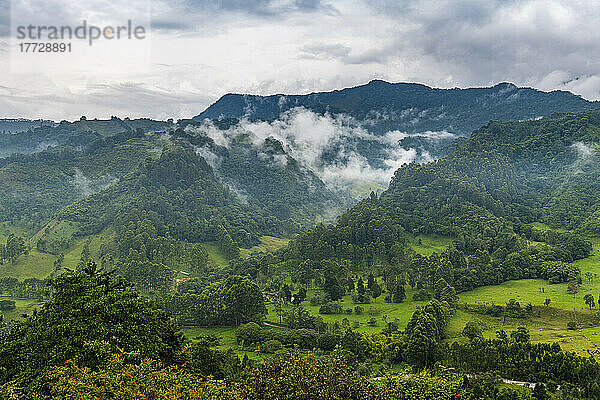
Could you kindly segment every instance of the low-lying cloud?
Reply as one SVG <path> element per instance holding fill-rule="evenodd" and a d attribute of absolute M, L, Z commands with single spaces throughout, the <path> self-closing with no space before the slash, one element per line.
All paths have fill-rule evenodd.
<path fill-rule="evenodd" d="M 200 127 L 190 128 L 211 138 L 217 145 L 228 147 L 233 138 L 242 134 L 246 135 L 253 145 L 258 147 L 262 146 L 267 138 L 273 138 L 282 143 L 287 153 L 294 158 L 303 166 L 313 171 L 331 188 L 346 188 L 354 183 L 369 182 L 387 186 L 395 171 L 404 164 L 414 162 L 426 162 L 433 159 L 428 152 L 417 148 L 404 148 L 400 142 L 403 138 L 419 136 L 432 141 L 453 139 L 455 135 L 446 131 L 436 132 L 429 131 L 415 134 L 409 134 L 397 130 L 389 131 L 382 135 L 373 134 L 360 123 L 347 115 L 321 115 L 302 108 L 296 108 L 287 112 L 277 121 L 257 121 L 245 119 L 227 130 L 219 130 L 209 121 L 204 122 Z M 197 153 L 203 155 L 211 165 L 216 163 L 216 156 L 206 148 L 197 149 Z M 282 168 L 287 164 L 287 156 L 278 154 L 272 161 Z"/>
<path fill-rule="evenodd" d="M 76 190 L 80 192 L 83 197 L 86 197 L 98 192 L 106 188 L 117 181 L 118 179 L 114 177 L 110 176 L 102 176 L 98 178 L 94 179 L 86 177 L 83 173 L 79 168 L 75 168 L 72 183 Z"/>

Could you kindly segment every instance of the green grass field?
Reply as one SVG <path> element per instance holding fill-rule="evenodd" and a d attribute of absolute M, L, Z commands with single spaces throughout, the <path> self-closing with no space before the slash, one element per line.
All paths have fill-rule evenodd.
<path fill-rule="evenodd" d="M 435 252 L 440 252 L 444 251 L 447 247 L 451 245 L 453 238 L 449 237 L 446 237 L 434 234 L 435 235 L 419 235 L 415 237 L 410 235 L 407 237 L 409 245 L 413 250 L 420 254 L 425 256 L 429 256 Z"/>
<path fill-rule="evenodd" d="M 34 300 L 14 300 L 16 307 L 14 310 L 6 311 L 2 311 L 4 321 L 6 322 L 15 320 L 20 319 L 23 314 L 31 314 L 35 308 L 41 306 L 42 302 Z M 1 299 L 7 299 L 5 298 L 0 298 Z"/>
<path fill-rule="evenodd" d="M 30 253 L 19 256 L 15 263 L 11 264 L 10 262 L 0 265 L 0 277 L 13 277 L 22 280 L 29 278 L 35 278 L 42 279 L 49 275 L 52 272 L 54 263 L 57 257 L 47 253 L 40 253 L 37 249 L 33 249 L 28 252 Z"/>
<path fill-rule="evenodd" d="M 527 279 L 504 282 L 502 285 L 481 287 L 459 295 L 460 301 L 467 303 L 487 303 L 504 304 L 511 299 L 515 299 L 523 305 L 530 303 L 535 306 L 543 304 L 546 297 L 551 299 L 551 307 L 569 310 L 588 310 L 582 297 L 589 293 L 596 298 L 600 295 L 600 239 L 592 238 L 593 251 L 590 257 L 575 262 L 581 269 L 583 281 L 578 293 L 574 295 L 568 294 L 566 289 L 567 283 L 550 285 L 547 281 L 539 279 Z M 587 281 L 584 275 L 587 272 L 597 275 L 592 282 Z"/>
<path fill-rule="evenodd" d="M 575 295 L 567 294 L 567 283 L 550 285 L 545 280 L 537 279 L 528 279 L 524 280 L 507 281 L 499 285 L 481 287 L 459 295 L 460 302 L 467 303 L 491 303 L 503 305 L 513 298 L 523 305 L 530 303 L 535 306 L 539 306 L 543 305 L 546 298 L 550 298 L 552 307 L 570 310 L 585 310 L 588 308 L 583 300 L 585 294 L 590 293 L 597 297 L 598 293 L 598 288 L 597 284 L 583 284 L 579 292 Z"/>
<path fill-rule="evenodd" d="M 254 351 L 251 351 L 247 349 L 243 349 L 237 344 L 235 335 L 236 329 L 235 327 L 216 327 L 212 328 L 183 328 L 182 330 L 186 337 L 192 341 L 202 335 L 212 335 L 218 337 L 220 340 L 220 345 L 215 348 L 225 351 L 230 349 L 235 351 L 239 356 L 243 356 L 245 354 L 251 359 L 256 359 L 261 357 Z"/>
<path fill-rule="evenodd" d="M 37 240 L 43 237 L 45 239 L 50 242 L 60 240 L 65 240 L 69 241 L 78 230 L 78 224 L 74 222 L 68 221 L 58 221 L 54 220 L 49 223 L 35 235 L 33 237 L 31 241 L 33 243 L 37 243 Z"/>
<path fill-rule="evenodd" d="M 209 265 L 214 266 L 225 266 L 229 265 L 227 258 L 223 255 L 218 246 L 216 242 L 206 242 L 201 244 L 208 253 L 209 257 Z"/>
<path fill-rule="evenodd" d="M 424 305 L 426 301 L 416 302 L 411 300 L 414 293 L 413 289 L 407 288 L 407 300 L 402 303 L 386 303 L 384 300 L 384 295 L 379 296 L 376 301 L 369 304 L 354 304 L 350 295 L 346 295 L 342 298 L 341 303 L 344 310 L 350 308 L 353 310 L 352 314 L 335 314 L 323 315 L 318 313 L 320 306 L 311 306 L 308 300 L 301 305 L 314 315 L 318 315 L 322 316 L 324 321 L 330 323 L 336 321 L 342 321 L 345 317 L 352 325 L 355 320 L 361 325 L 356 329 L 360 332 L 373 332 L 381 330 L 386 324 L 383 318 L 390 322 L 397 320 L 400 326 L 404 327 L 408 322 L 414 312 L 419 305 Z M 279 323 L 279 318 L 275 312 L 275 305 L 270 303 L 266 305 L 269 313 L 267 319 L 272 322 Z M 364 310 L 363 314 L 358 315 L 353 311 L 356 306 L 361 306 Z M 366 323 L 372 318 L 377 320 L 376 326 L 370 326 Z M 309 290 L 307 294 L 309 298 L 313 297 L 319 291 Z M 291 304 L 287 309 L 292 308 Z"/>
<path fill-rule="evenodd" d="M 259 239 L 261 240 L 261 244 L 255 246 L 249 249 L 245 249 L 241 248 L 240 251 L 241 256 L 245 258 L 254 253 L 263 253 L 272 252 L 277 250 L 285 246 L 289 243 L 289 239 L 279 238 L 271 236 L 263 236 Z"/>

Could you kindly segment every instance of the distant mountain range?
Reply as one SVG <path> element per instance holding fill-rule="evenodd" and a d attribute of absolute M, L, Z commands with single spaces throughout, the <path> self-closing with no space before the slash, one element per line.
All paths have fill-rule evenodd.
<path fill-rule="evenodd" d="M 429 131 L 446 131 L 461 136 L 470 135 L 472 131 L 492 120 L 504 121 L 533 119 L 546 116 L 556 112 L 578 112 L 600 107 L 600 101 L 592 102 L 566 91 L 546 92 L 530 88 L 518 87 L 510 83 L 500 83 L 492 87 L 440 89 L 416 83 L 390 83 L 379 80 L 373 80 L 367 84 L 346 89 L 302 95 L 291 95 L 279 94 L 267 96 L 244 94 L 226 94 L 196 117 L 194 120 L 234 118 L 259 118 L 274 121 L 293 108 L 301 107 L 319 114 L 329 113 L 333 115 L 346 114 L 365 124 L 371 132 L 380 133 L 390 130 L 398 130 L 411 134 Z"/>

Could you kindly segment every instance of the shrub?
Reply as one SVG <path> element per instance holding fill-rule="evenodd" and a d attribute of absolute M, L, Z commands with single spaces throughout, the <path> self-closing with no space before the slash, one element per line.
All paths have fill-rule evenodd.
<path fill-rule="evenodd" d="M 336 302 L 330 302 L 323 305 L 319 308 L 319 314 L 341 314 L 343 311 L 341 304 L 340 304 Z"/>
<path fill-rule="evenodd" d="M 364 312 L 364 308 L 361 306 L 355 306 L 354 310 L 355 312 L 355 314 L 360 315 Z M 600 320 L 600 317 L 599 318 Z"/>
<path fill-rule="evenodd" d="M 269 340 L 265 342 L 261 348 L 263 352 L 268 354 L 272 354 L 283 348 L 283 344 L 280 341 L 276 340 Z"/>
<path fill-rule="evenodd" d="M 370 296 L 365 293 L 366 294 L 353 293 L 352 296 L 353 303 L 358 304 L 368 304 L 372 301 L 371 300 Z"/>
<path fill-rule="evenodd" d="M 380 310 L 375 308 L 372 306 L 370 306 L 368 310 L 369 315 L 374 316 L 376 316 L 380 314 L 381 312 Z"/>
<path fill-rule="evenodd" d="M 310 299 L 310 305 L 313 306 L 317 306 L 325 304 L 327 302 L 325 298 L 322 296 L 316 296 L 311 298 Z"/>
<path fill-rule="evenodd" d="M 479 327 L 476 323 L 472 322 L 468 322 L 465 326 L 462 332 L 463 335 L 471 340 L 473 340 L 476 338 L 481 338 L 483 337 L 481 329 Z"/>

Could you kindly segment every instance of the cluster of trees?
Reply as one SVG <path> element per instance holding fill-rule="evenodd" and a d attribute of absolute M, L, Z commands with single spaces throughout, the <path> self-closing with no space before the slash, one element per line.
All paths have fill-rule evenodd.
<path fill-rule="evenodd" d="M 253 321 L 260 321 L 265 317 L 267 312 L 262 292 L 256 283 L 244 277 L 232 275 L 225 279 L 206 285 L 201 284 L 195 285 L 191 284 L 181 285 L 176 292 L 168 293 L 164 299 L 165 307 L 175 318 L 180 324 L 207 326 L 232 326 Z"/>
<path fill-rule="evenodd" d="M 487 245 L 474 243 L 463 235 L 456 240 L 452 246 L 440 253 L 433 253 L 429 258 L 415 253 L 406 257 L 405 264 L 400 267 L 407 281 L 414 288 L 431 287 L 431 283 L 443 278 L 459 292 L 468 291 L 480 286 L 496 285 L 508 280 L 532 278 L 539 278 L 548 279 L 550 283 L 555 283 L 575 281 L 581 283 L 580 271 L 578 267 L 565 261 L 572 260 L 571 256 L 563 257 L 563 244 L 530 246 L 516 235 L 499 235 Z"/>
<path fill-rule="evenodd" d="M 13 263 L 20 255 L 26 253 L 28 250 L 25 241 L 22 237 L 11 234 L 6 238 L 6 244 L 0 243 L 0 264 L 7 262 Z"/>
<path fill-rule="evenodd" d="M 320 332 L 311 328 L 305 328 L 289 329 L 261 327 L 257 324 L 252 322 L 241 326 L 236 330 L 237 342 L 246 347 L 257 346 L 263 351 L 270 346 L 278 344 L 280 348 L 286 347 L 304 349 L 310 350 L 315 349 L 320 349 L 326 351 L 332 351 L 337 348 L 350 352 L 360 360 L 364 360 L 366 348 L 359 333 L 350 329 L 344 330 L 338 326 L 330 325 Z"/>
<path fill-rule="evenodd" d="M 305 261 L 309 260 L 313 263 L 319 263 L 324 260 L 336 259 L 347 260 L 356 268 L 364 268 L 387 263 L 393 260 L 402 249 L 405 242 L 404 231 L 400 224 L 394 221 L 382 208 L 377 206 L 377 197 L 373 192 L 370 198 L 364 200 L 338 218 L 337 223 L 325 226 L 320 224 L 310 232 L 299 236 L 291 245 L 284 257 L 288 259 Z"/>
<path fill-rule="evenodd" d="M 531 382 L 541 382 L 569 389 L 579 396 L 586 398 L 598 398 L 600 394 L 600 364 L 592 357 L 583 357 L 571 352 L 562 351 L 558 343 L 531 343 L 528 331 L 524 328 L 520 328 L 509 335 L 503 331 L 497 331 L 498 339 L 484 339 L 479 335 L 473 335 L 471 340 L 465 343 L 455 342 L 445 350 L 443 362 L 456 368 L 471 373 L 479 373 L 495 371 L 501 376 L 516 380 Z"/>
<path fill-rule="evenodd" d="M 132 352 L 122 354 L 109 354 L 99 369 L 94 369 L 84 366 L 76 360 L 69 361 L 66 365 L 55 368 L 50 372 L 47 392 L 52 399 L 70 399 L 75 392 L 82 399 L 93 399 L 114 397 L 125 400 L 144 398 L 183 398 L 192 400 L 295 400 L 312 399 L 335 400 L 411 400 L 417 398 L 425 398 L 434 400 L 473 399 L 471 388 L 463 387 L 464 381 L 460 376 L 445 370 L 415 374 L 408 378 L 405 374 L 389 375 L 380 384 L 368 379 L 338 358 L 324 359 L 311 353 L 305 354 L 293 352 L 281 357 L 270 358 L 252 368 L 246 368 L 235 386 L 224 386 L 215 381 L 205 377 L 189 366 L 170 366 L 151 359 L 139 359 L 138 353 Z M 10 394 L 5 387 L 5 394 Z"/>
<path fill-rule="evenodd" d="M 505 306 L 494 304 L 464 304 L 458 305 L 461 309 L 483 315 L 489 315 L 494 317 L 525 318 L 533 312 L 533 305 L 530 303 L 524 306 L 514 299 L 510 299 Z M 551 303 L 547 302 L 547 306 Z"/>
<path fill-rule="evenodd" d="M 43 304 L 34 314 L 1 330 L 2 340 L 0 344 L 0 384 L 12 382 L 15 387 L 30 395 L 37 392 L 42 394 L 48 391 L 47 374 L 53 366 L 58 366 L 76 357 L 80 366 L 95 369 L 102 363 L 103 354 L 99 349 L 87 347 L 86 342 L 105 341 L 113 354 L 122 351 L 139 351 L 140 356 L 162 361 L 168 364 L 176 363 L 180 357 L 183 337 L 166 313 L 150 300 L 142 297 L 136 289 L 122 279 L 116 279 L 98 270 L 95 264 L 91 263 L 81 272 L 70 271 L 48 280 L 47 285 L 51 288 L 52 300 Z"/>
<path fill-rule="evenodd" d="M 424 306 L 416 311 L 411 318 L 405 330 L 406 352 L 403 358 L 419 368 L 432 367 L 440 358 L 440 348 L 441 342 L 446 336 L 446 330 L 451 314 L 451 310 L 447 302 L 433 299 Z"/>
<path fill-rule="evenodd" d="M 283 314 L 282 319 L 289 329 L 262 327 L 255 323 L 250 323 L 239 327 L 236 333 L 238 342 L 244 346 L 274 347 L 280 349 L 284 347 L 295 347 L 303 349 L 319 349 L 325 351 L 344 351 L 351 359 L 362 361 L 368 358 L 378 362 L 385 362 L 389 364 L 405 362 L 415 366 L 420 369 L 434 366 L 442 357 L 442 341 L 446 336 L 446 328 L 456 300 L 451 287 L 444 282 L 439 282 L 437 295 L 439 299 L 433 299 L 416 310 L 404 331 L 400 331 L 396 322 L 389 322 L 383 334 L 363 335 L 354 330 L 346 320 L 341 323 L 324 323 L 321 317 L 313 316 L 302 307 L 295 307 Z M 449 297 L 453 303 L 448 303 Z"/>
<path fill-rule="evenodd" d="M 47 290 L 47 281 L 34 278 L 30 278 L 20 281 L 18 279 L 9 277 L 0 278 L 0 294 L 4 296 L 27 298 L 45 299 L 48 295 Z"/>

